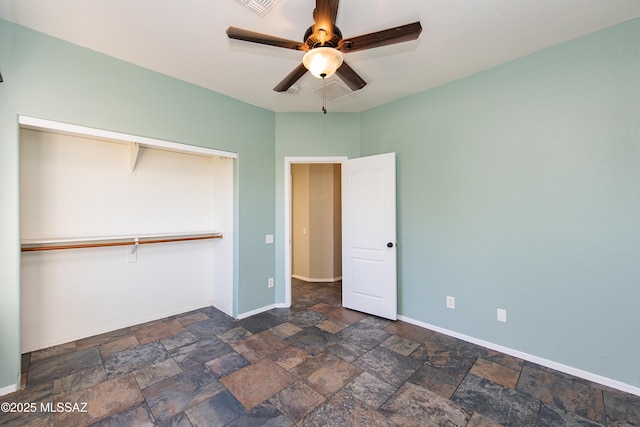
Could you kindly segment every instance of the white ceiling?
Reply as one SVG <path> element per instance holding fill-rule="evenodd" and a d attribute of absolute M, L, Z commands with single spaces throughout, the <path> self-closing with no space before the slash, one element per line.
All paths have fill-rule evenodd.
<path fill-rule="evenodd" d="M 302 52 L 227 39 L 225 31 L 229 25 L 289 39 L 302 41 L 305 30 L 312 24 L 313 0 L 280 0 L 265 16 L 260 16 L 233 0 L 0 0 L 0 17 L 50 35 L 273 111 L 320 111 L 323 99 L 309 92 L 323 84 L 308 73 L 296 85 L 299 90 L 295 93 L 276 93 L 271 89 L 301 62 Z M 342 0 L 336 21 L 345 38 L 369 33 L 419 20 L 424 28 L 419 40 L 380 48 L 346 54 L 345 59 L 369 84 L 363 89 L 326 105 L 329 111 L 354 112 L 363 111 L 401 97 L 428 89 L 528 54 L 640 16 L 640 0 Z"/>

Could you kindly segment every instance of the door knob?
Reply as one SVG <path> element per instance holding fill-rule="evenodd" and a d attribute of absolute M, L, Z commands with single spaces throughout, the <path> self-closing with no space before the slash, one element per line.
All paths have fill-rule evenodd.
<path fill-rule="evenodd" d="M 392 242 L 388 242 L 387 245 L 388 248 L 392 248 L 393 247 L 393 243 Z"/>

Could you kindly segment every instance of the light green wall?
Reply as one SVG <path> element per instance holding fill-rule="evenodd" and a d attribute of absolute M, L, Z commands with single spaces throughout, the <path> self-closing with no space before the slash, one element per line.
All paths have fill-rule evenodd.
<path fill-rule="evenodd" d="M 633 21 L 363 113 L 271 113 L 0 20 L 0 65 L 5 80 L 0 89 L 0 389 L 16 382 L 19 374 L 19 278 L 18 139 L 17 114 L 239 152 L 237 179 L 237 314 L 284 301 L 284 245 L 283 198 L 284 156 L 356 156 L 392 151 L 398 152 L 399 310 L 402 315 L 640 387 L 639 343 L 637 337 L 640 265 L 640 73 L 640 20 Z M 508 324 L 495 321 L 496 307 L 508 309 Z M 456 296 L 457 310 L 445 310 L 445 295 Z M 264 235 L 275 233 L 275 245 L 264 245 Z M 276 275 L 276 288 L 268 290 L 265 279 Z"/>
<path fill-rule="evenodd" d="M 333 157 L 338 156 L 355 157 L 359 156 L 360 126 L 359 113 L 330 113 L 326 115 L 319 113 L 276 113 L 276 179 L 275 183 L 276 199 L 276 261 L 275 268 L 276 274 L 275 303 L 285 303 L 284 270 L 285 263 L 284 256 L 284 157 Z"/>
<path fill-rule="evenodd" d="M 0 20 L 0 64 L 4 80 L 0 85 L 0 364 L 0 389 L 15 384 L 20 372 L 19 285 L 18 136 L 17 118 L 18 114 L 126 133 L 237 152 L 237 193 L 236 248 L 237 252 L 236 279 L 237 283 L 236 314 L 272 304 L 274 296 L 262 285 L 273 275 L 275 251 L 273 245 L 264 245 L 264 235 L 274 231 L 275 129 L 275 114 L 206 90 L 41 34 L 7 22 Z"/>
<path fill-rule="evenodd" d="M 404 316 L 640 387 L 638 324 L 640 313 L 640 19 L 582 38 L 414 96 L 362 113 L 361 155 L 395 151 L 398 159 L 399 312 Z M 496 308 L 507 309 L 508 323 L 496 322 Z M 456 310 L 445 309 L 445 296 L 456 296 Z"/>

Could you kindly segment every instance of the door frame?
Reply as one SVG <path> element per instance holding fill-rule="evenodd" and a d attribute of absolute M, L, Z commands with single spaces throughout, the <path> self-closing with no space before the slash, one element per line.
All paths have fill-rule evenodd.
<path fill-rule="evenodd" d="M 342 166 L 348 160 L 348 156 L 341 156 L 325 157 L 318 156 L 314 157 L 284 157 L 284 243 L 284 262 L 285 298 L 284 305 L 289 308 L 292 304 L 291 297 L 291 263 L 292 259 L 291 248 L 292 244 L 291 235 L 291 220 L 292 200 L 291 187 L 292 183 L 291 176 L 291 168 L 293 164 L 339 164 Z"/>

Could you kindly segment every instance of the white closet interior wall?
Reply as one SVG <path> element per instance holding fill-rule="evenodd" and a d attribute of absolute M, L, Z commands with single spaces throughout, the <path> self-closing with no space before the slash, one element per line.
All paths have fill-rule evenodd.
<path fill-rule="evenodd" d="M 131 144 L 86 136 L 21 128 L 20 142 L 21 237 L 23 242 L 112 237 L 222 232 L 223 239 L 126 246 L 23 252 L 21 272 L 21 317 L 22 351 L 27 352 L 203 307 L 213 305 L 231 315 L 233 310 L 233 185 L 235 162 L 233 158 L 199 152 L 194 154 L 144 146 L 132 157 Z"/>

